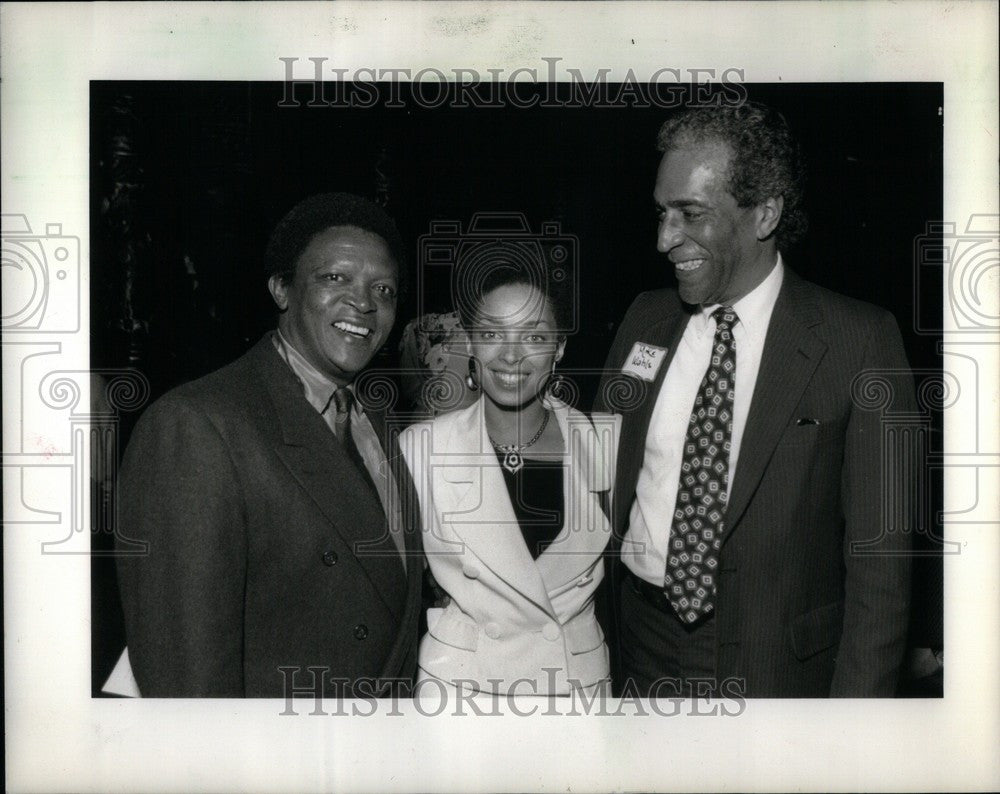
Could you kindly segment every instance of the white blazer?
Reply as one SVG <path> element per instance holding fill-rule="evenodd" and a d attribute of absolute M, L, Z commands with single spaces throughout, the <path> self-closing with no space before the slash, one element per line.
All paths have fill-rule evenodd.
<path fill-rule="evenodd" d="M 401 450 L 413 476 L 422 512 L 425 555 L 434 578 L 452 599 L 446 608 L 428 610 L 428 633 L 421 639 L 418 661 L 422 674 L 483 692 L 529 695 L 566 695 L 573 688 L 592 687 L 610 676 L 608 650 L 594 612 L 594 594 L 605 573 L 601 554 L 610 539 L 610 525 L 600 505 L 600 493 L 613 491 L 613 468 L 616 459 L 619 417 L 608 414 L 596 415 L 593 421 L 559 401 L 549 400 L 567 449 L 563 482 L 564 526 L 551 545 L 534 561 L 528 551 L 507 492 L 503 475 L 488 437 L 482 398 L 473 405 L 406 428 L 400 438 Z"/>

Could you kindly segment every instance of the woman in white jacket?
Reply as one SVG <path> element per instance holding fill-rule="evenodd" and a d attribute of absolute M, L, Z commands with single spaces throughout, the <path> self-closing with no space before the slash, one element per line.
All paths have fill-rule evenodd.
<path fill-rule="evenodd" d="M 475 404 L 407 428 L 399 439 L 420 499 L 425 553 L 433 577 L 447 595 L 447 606 L 428 611 L 428 632 L 420 642 L 418 692 L 431 680 L 444 692 L 454 688 L 506 695 L 566 695 L 605 686 L 609 675 L 608 651 L 594 611 L 594 594 L 604 575 L 602 554 L 611 533 L 601 502 L 602 494 L 611 493 L 617 434 L 616 416 L 588 418 L 553 396 L 554 368 L 563 355 L 571 308 L 565 281 L 499 263 L 475 283 L 459 283 L 458 310 L 469 339 L 469 386 L 482 392 Z"/>

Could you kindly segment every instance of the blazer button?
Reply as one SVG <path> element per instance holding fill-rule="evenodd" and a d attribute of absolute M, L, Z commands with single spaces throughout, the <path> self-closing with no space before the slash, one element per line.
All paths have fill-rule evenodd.
<path fill-rule="evenodd" d="M 328 550 L 322 554 L 322 561 L 325 566 L 331 567 L 338 563 L 338 556 L 336 552 L 331 550 Z"/>
<path fill-rule="evenodd" d="M 584 577 L 577 581 L 576 586 L 583 587 L 589 584 L 593 581 L 593 577 L 588 575 Z"/>
<path fill-rule="evenodd" d="M 549 641 L 556 641 L 561 635 L 561 631 L 558 625 L 554 623 L 547 623 L 542 630 L 542 634 L 545 639 Z"/>
<path fill-rule="evenodd" d="M 364 624 L 359 624 L 354 627 L 353 633 L 355 638 L 359 640 L 363 640 L 367 638 L 369 632 L 368 627 Z"/>
<path fill-rule="evenodd" d="M 491 639 L 495 640 L 500 638 L 501 632 L 499 625 L 494 622 L 489 622 L 484 628 L 486 635 Z"/>
<path fill-rule="evenodd" d="M 473 566 L 469 565 L 463 565 L 462 571 L 465 576 L 470 579 L 478 579 L 480 574 L 479 569 Z"/>

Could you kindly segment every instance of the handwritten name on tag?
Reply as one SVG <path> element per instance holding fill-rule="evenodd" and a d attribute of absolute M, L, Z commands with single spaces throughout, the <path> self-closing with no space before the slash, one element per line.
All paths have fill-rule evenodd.
<path fill-rule="evenodd" d="M 636 342 L 626 359 L 621 372 L 638 377 L 643 380 L 652 381 L 656 378 L 658 371 L 667 352 L 665 348 L 655 346 L 640 342 Z"/>

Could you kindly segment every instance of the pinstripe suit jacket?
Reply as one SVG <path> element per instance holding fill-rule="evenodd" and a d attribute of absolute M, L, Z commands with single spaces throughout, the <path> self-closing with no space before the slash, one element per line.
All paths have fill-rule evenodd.
<path fill-rule="evenodd" d="M 716 616 L 716 677 L 744 679 L 747 697 L 893 696 L 904 650 L 908 618 L 909 590 L 909 510 L 895 510 L 910 481 L 907 467 L 887 454 L 885 415 L 915 412 L 913 386 L 896 321 L 887 312 L 820 288 L 787 271 L 772 317 L 730 496 L 717 585 Z M 609 354 L 596 409 L 622 413 L 623 423 L 612 512 L 615 544 L 626 532 L 652 410 L 674 351 L 690 316 L 674 290 L 641 293 L 628 311 Z M 637 340 L 668 349 L 654 381 L 623 381 L 622 367 Z M 876 370 L 879 377 L 863 385 Z"/>

